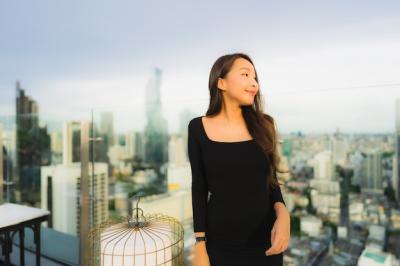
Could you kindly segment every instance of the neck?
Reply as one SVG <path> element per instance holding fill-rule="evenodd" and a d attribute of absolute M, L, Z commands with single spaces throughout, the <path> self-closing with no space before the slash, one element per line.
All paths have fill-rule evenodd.
<path fill-rule="evenodd" d="M 219 115 L 221 119 L 227 122 L 227 123 L 231 123 L 236 124 L 234 123 L 239 123 L 243 122 L 244 119 L 243 118 L 241 106 L 236 103 L 226 103 L 228 104 L 223 104 L 223 106 Z"/>

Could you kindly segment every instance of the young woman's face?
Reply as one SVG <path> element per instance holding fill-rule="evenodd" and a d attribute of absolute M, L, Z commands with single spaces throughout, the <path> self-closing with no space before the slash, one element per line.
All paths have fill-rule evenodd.
<path fill-rule="evenodd" d="M 220 79 L 219 87 L 225 91 L 225 95 L 230 99 L 236 101 L 241 105 L 252 105 L 259 88 L 257 81 L 255 79 L 255 70 L 252 64 L 248 60 L 241 58 L 237 58 L 234 62 L 231 69 L 227 74 L 224 79 Z"/>

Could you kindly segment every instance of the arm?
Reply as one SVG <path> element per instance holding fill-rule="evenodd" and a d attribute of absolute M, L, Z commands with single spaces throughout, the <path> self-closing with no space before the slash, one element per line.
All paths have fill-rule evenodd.
<path fill-rule="evenodd" d="M 283 199 L 282 193 L 280 187 L 274 186 L 273 185 L 270 191 L 270 196 L 272 205 L 276 213 L 277 218 L 278 217 L 282 214 L 287 212 L 286 208 L 286 204 Z M 276 179 L 276 174 L 275 177 Z"/>
<path fill-rule="evenodd" d="M 290 234 L 290 217 L 289 213 L 286 208 L 286 205 L 283 199 L 281 191 L 279 186 L 277 187 L 273 186 L 270 193 L 272 204 L 274 208 L 276 214 L 276 218 L 273 226 L 271 232 L 271 246 L 266 252 L 267 256 L 280 253 L 287 249 L 289 244 Z"/>
<path fill-rule="evenodd" d="M 195 130 L 194 124 L 190 121 L 188 127 L 188 154 L 191 168 L 192 178 L 192 183 L 191 187 L 192 195 L 193 225 L 196 236 L 204 236 L 206 229 L 207 201 L 208 197 L 208 192 L 207 183 L 205 178 L 201 155 L 201 151 L 197 133 Z"/>

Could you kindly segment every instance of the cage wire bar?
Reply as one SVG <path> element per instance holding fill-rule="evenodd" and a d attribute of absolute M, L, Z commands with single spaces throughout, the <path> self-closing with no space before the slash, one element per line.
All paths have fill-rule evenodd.
<path fill-rule="evenodd" d="M 94 227 L 90 232 L 87 241 L 87 246 L 93 246 L 93 248 L 88 249 L 87 258 L 88 265 L 93 266 L 105 266 L 105 256 L 111 256 L 112 261 L 114 256 L 123 256 L 122 260 L 130 256 L 134 263 L 131 265 L 149 266 L 164 265 L 179 266 L 183 266 L 184 234 L 184 230 L 182 225 L 176 218 L 157 213 L 141 216 L 140 221 L 133 217 L 126 217 L 120 216 L 116 218 L 111 218 L 104 222 Z M 109 254 L 102 252 L 101 247 L 110 247 L 107 249 L 115 249 L 116 245 L 124 240 L 124 247 L 123 254 Z M 136 251 L 136 245 L 131 246 L 127 246 L 129 238 L 134 238 L 140 247 L 142 243 L 145 248 L 144 252 Z M 168 238 L 168 245 L 157 246 L 156 238 L 160 239 L 161 235 Z M 143 235 L 147 235 L 154 245 L 152 250 L 147 250 Z M 152 263 L 147 263 L 146 260 L 152 254 L 156 261 Z M 137 257 L 144 257 L 144 264 L 135 263 Z M 163 258 L 158 263 L 158 253 L 163 252 Z M 171 253 L 169 258 L 166 258 L 167 249 Z M 134 213 L 138 213 L 141 209 L 135 208 Z M 150 241 L 146 244 L 151 244 Z"/>

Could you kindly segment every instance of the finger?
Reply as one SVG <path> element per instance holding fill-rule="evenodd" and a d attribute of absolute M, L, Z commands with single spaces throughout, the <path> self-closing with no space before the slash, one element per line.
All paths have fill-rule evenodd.
<path fill-rule="evenodd" d="M 276 248 L 276 252 L 279 253 L 281 253 L 283 248 L 284 243 L 281 239 L 277 239 L 275 244 Z"/>
<path fill-rule="evenodd" d="M 267 255 L 271 252 L 271 248 L 270 248 L 265 251 L 265 252 Z"/>
<path fill-rule="evenodd" d="M 281 246 L 281 252 L 282 252 L 287 248 L 288 244 L 288 242 L 284 240 L 283 239 Z"/>
<path fill-rule="evenodd" d="M 277 249 L 277 253 L 282 253 L 283 251 L 283 245 L 281 245 L 283 244 L 279 245 Z"/>
<path fill-rule="evenodd" d="M 274 250 L 275 253 L 279 253 L 281 246 L 278 242 L 277 244 L 276 242 Z"/>
<path fill-rule="evenodd" d="M 284 241 L 281 248 L 281 252 L 284 252 L 288 247 L 288 243 Z"/>
<path fill-rule="evenodd" d="M 271 241 L 271 249 L 275 252 L 277 251 L 282 242 L 282 240 L 277 237 L 277 234 L 275 234 L 274 233 L 273 238 Z"/>
<path fill-rule="evenodd" d="M 267 251 L 272 251 L 276 248 L 276 244 L 274 243 L 272 243 L 270 247 Z"/>
<path fill-rule="evenodd" d="M 276 251 L 276 244 L 274 245 L 272 245 L 266 252 L 267 255 L 271 255 L 275 253 Z"/>
<path fill-rule="evenodd" d="M 271 253 L 272 251 L 273 253 L 273 246 L 272 246 L 268 249 L 267 249 L 265 253 L 267 254 L 265 255 L 270 255 Z"/>
<path fill-rule="evenodd" d="M 271 251 L 266 253 L 267 256 L 275 255 L 278 254 L 276 250 L 274 251 L 275 250 L 271 250 Z"/>

